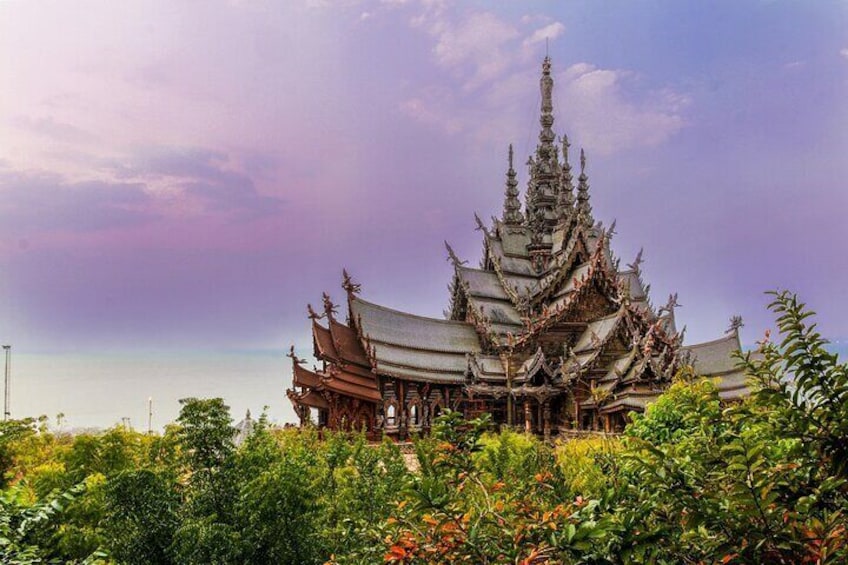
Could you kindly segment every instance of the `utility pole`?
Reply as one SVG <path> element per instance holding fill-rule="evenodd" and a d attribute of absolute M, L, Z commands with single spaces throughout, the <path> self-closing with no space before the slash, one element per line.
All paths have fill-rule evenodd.
<path fill-rule="evenodd" d="M 10 388 L 11 366 L 11 345 L 4 345 L 2 346 L 5 351 L 5 385 L 4 408 L 4 420 L 8 420 L 10 417 Z"/>
<path fill-rule="evenodd" d="M 152 425 L 153 405 L 153 401 L 152 396 L 148 398 L 148 434 L 152 434 Z"/>

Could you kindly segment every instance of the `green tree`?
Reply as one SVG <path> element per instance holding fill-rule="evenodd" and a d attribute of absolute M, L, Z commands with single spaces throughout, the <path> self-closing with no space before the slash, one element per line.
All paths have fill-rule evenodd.
<path fill-rule="evenodd" d="M 151 469 L 128 470 L 116 476 L 110 481 L 106 490 L 106 505 L 108 509 L 104 521 L 104 538 L 111 555 L 119 562 L 129 565 L 156 564 L 164 565 L 172 562 L 170 550 L 177 524 L 180 499 L 172 476 Z"/>
<path fill-rule="evenodd" d="M 234 462 L 235 447 L 233 441 L 235 433 L 228 406 L 220 398 L 208 399 L 189 398 L 181 400 L 182 408 L 177 421 L 179 426 L 176 434 L 182 461 L 182 472 L 186 478 L 179 523 L 174 535 L 173 549 L 176 560 L 181 563 L 192 564 L 236 563 L 241 549 L 241 541 L 235 519 L 235 508 L 238 492 L 238 478 Z"/>

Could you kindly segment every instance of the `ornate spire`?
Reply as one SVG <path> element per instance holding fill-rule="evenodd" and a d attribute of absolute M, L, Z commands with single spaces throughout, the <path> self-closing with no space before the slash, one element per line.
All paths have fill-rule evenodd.
<path fill-rule="evenodd" d="M 588 177 L 585 172 L 586 163 L 585 152 L 581 148 L 580 161 L 581 172 L 578 181 L 577 208 L 578 217 L 584 222 L 586 226 L 591 226 L 594 222 L 591 212 L 592 210 L 589 201 L 589 190 Z"/>
<path fill-rule="evenodd" d="M 506 225 L 513 226 L 520 225 L 524 219 L 521 210 L 521 204 L 519 198 L 518 183 L 516 179 L 516 172 L 513 166 L 513 147 L 510 143 L 509 148 L 508 157 L 509 167 L 507 172 L 507 176 L 505 196 L 503 216 L 503 220 Z"/>
<path fill-rule="evenodd" d="M 537 216 L 537 211 L 541 211 L 544 217 L 542 228 L 549 235 L 558 221 L 556 210 L 558 189 L 561 173 L 558 152 L 558 148 L 555 144 L 555 135 L 552 128 L 554 122 L 552 93 L 553 89 L 553 80 L 551 74 L 551 59 L 546 56 L 542 65 L 542 75 L 540 80 L 541 106 L 539 142 L 534 155 L 528 160 L 529 178 L 526 196 L 525 223 L 529 228 Z"/>
<path fill-rule="evenodd" d="M 542 65 L 542 75 L 540 80 L 541 98 L 541 112 L 540 121 L 541 129 L 539 137 L 540 142 L 539 153 L 542 154 L 542 150 L 545 150 L 545 157 L 549 157 L 554 151 L 553 143 L 555 139 L 555 135 L 552 128 L 554 122 L 553 111 L 552 93 L 553 87 L 553 80 L 551 76 L 551 60 L 549 56 L 546 56 Z"/>
<path fill-rule="evenodd" d="M 562 147 L 563 163 L 560 178 L 560 187 L 557 199 L 557 211 L 558 219 L 564 223 L 571 217 L 574 206 L 574 195 L 573 176 L 571 172 L 571 167 L 568 161 L 568 150 L 570 146 L 567 135 L 563 135 L 562 142 Z"/>

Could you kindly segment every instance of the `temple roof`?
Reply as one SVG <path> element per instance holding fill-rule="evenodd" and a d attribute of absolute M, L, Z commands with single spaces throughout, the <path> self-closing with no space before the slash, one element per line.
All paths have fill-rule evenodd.
<path fill-rule="evenodd" d="M 481 349 L 477 334 L 472 325 L 466 322 L 431 318 L 410 314 L 365 301 L 355 296 L 350 299 L 351 317 L 359 327 L 361 337 L 366 337 L 373 343 L 378 343 L 401 346 L 406 348 L 455 353 L 477 352 Z"/>
<path fill-rule="evenodd" d="M 739 367 L 738 362 L 734 355 L 741 347 L 738 332 L 733 331 L 719 339 L 703 343 L 686 346 L 681 348 L 682 353 L 689 356 L 695 374 L 699 376 L 717 377 L 717 384 L 719 391 L 719 396 L 724 400 L 737 400 L 749 395 L 748 378 L 743 369 Z"/>
<path fill-rule="evenodd" d="M 740 350 L 740 343 L 738 335 L 734 332 L 712 341 L 681 347 L 682 352 L 689 354 L 693 368 L 697 375 L 715 375 L 736 372 L 737 361 L 733 358 L 733 353 Z"/>

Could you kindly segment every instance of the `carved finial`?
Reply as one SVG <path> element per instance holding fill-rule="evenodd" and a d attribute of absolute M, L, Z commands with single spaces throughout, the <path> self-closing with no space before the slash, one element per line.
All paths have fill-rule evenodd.
<path fill-rule="evenodd" d="M 337 312 L 337 307 L 332 301 L 329 295 L 326 292 L 322 293 L 322 297 L 325 314 L 328 319 L 332 319 Z"/>
<path fill-rule="evenodd" d="M 735 315 L 730 318 L 730 325 L 726 331 L 727 334 L 738 332 L 739 329 L 744 326 L 744 323 L 741 315 Z"/>
<path fill-rule="evenodd" d="M 361 289 L 361 284 L 355 283 L 347 271 L 343 268 L 343 279 L 342 288 L 350 295 L 359 293 Z"/>
<path fill-rule="evenodd" d="M 302 365 L 305 361 L 297 357 L 295 353 L 295 349 L 294 345 L 291 345 L 290 348 L 289 352 L 286 356 L 292 359 L 293 363 L 294 363 L 298 365 Z"/>
<path fill-rule="evenodd" d="M 643 248 L 640 248 L 635 259 L 634 259 L 633 263 L 627 265 L 628 268 L 632 270 L 638 274 L 640 273 L 640 267 L 643 261 Z"/>
<path fill-rule="evenodd" d="M 449 260 L 452 262 L 455 267 L 461 266 L 467 263 L 467 261 L 462 261 L 457 257 L 452 248 L 446 240 L 445 242 L 445 246 L 447 250 L 449 256 Z"/>
<path fill-rule="evenodd" d="M 677 293 L 673 293 L 669 295 L 669 298 L 665 306 L 661 307 L 659 311 L 660 315 L 664 312 L 673 313 L 674 309 L 683 306 L 678 303 L 678 297 Z"/>
<path fill-rule="evenodd" d="M 311 304 L 307 304 L 308 318 L 312 320 L 318 320 L 323 318 L 325 314 L 320 314 L 316 313 Z"/>
<path fill-rule="evenodd" d="M 613 219 L 613 221 L 609 227 L 607 231 L 607 239 L 608 241 L 612 239 L 615 235 L 617 235 L 616 229 L 617 223 L 617 219 Z"/>

